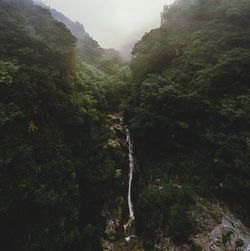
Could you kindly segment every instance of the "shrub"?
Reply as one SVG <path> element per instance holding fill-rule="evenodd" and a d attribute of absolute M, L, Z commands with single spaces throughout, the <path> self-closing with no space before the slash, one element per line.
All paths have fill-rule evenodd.
<path fill-rule="evenodd" d="M 186 210 L 185 207 L 179 204 L 175 204 L 177 205 L 172 206 L 170 212 L 169 224 L 169 228 L 168 232 L 173 242 L 177 244 L 181 244 L 187 241 L 188 241 L 189 236 L 193 233 L 194 229 L 194 225 L 193 220 L 189 215 Z"/>

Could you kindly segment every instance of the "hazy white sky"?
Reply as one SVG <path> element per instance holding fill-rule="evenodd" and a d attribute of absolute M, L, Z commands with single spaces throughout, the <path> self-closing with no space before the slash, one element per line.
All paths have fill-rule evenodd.
<path fill-rule="evenodd" d="M 172 2 L 174 0 L 42 0 L 47 4 L 60 11 L 73 20 L 81 22 L 85 27 L 86 31 L 96 40 L 97 40 L 102 47 L 107 48 L 114 48 L 119 49 L 131 41 L 138 40 L 145 32 L 150 30 L 150 29 L 158 27 L 160 23 L 160 14 L 164 5 Z"/>

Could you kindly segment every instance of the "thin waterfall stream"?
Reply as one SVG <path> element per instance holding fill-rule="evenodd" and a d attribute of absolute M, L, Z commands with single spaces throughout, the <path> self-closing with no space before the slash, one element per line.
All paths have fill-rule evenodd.
<path fill-rule="evenodd" d="M 125 127 L 126 131 L 126 144 L 128 145 L 129 157 L 129 171 L 128 190 L 128 194 L 127 198 L 128 200 L 129 218 L 128 222 L 124 225 L 124 229 L 125 235 L 127 234 L 128 230 L 132 225 L 135 219 L 133 205 L 131 196 L 132 186 L 133 177 L 134 169 L 134 163 L 133 150 L 133 146 L 130 134 L 130 132 L 126 125 L 124 125 L 123 120 L 121 121 Z M 125 240 L 129 242 L 132 239 L 130 238 L 135 238 L 135 235 L 131 235 L 125 238 Z"/>

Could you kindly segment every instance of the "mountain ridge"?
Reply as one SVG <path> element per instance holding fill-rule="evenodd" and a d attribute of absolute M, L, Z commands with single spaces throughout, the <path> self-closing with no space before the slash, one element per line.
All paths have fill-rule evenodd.
<path fill-rule="evenodd" d="M 73 21 L 64 14 L 56 9 L 51 7 L 44 4 L 42 0 L 34 0 L 35 3 L 49 10 L 54 18 L 58 21 L 64 23 L 66 26 L 77 39 L 78 55 L 79 58 L 84 61 L 91 64 L 97 64 L 99 60 L 103 59 L 104 60 L 109 60 L 113 58 L 117 58 L 121 59 L 121 53 L 118 51 L 112 48 L 102 48 L 97 41 L 90 36 L 86 31 L 84 25 L 77 21 Z M 122 58 L 127 60 L 125 56 Z"/>

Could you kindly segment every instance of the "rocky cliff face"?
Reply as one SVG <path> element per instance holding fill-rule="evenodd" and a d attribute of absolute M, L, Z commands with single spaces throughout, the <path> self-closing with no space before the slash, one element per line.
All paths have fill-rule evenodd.
<path fill-rule="evenodd" d="M 220 202 L 211 202 L 201 198 L 196 198 L 196 203 L 192 210 L 192 214 L 196 218 L 197 228 L 197 233 L 192 238 L 195 244 L 195 250 L 194 246 L 186 245 L 176 247 L 164 233 L 160 233 L 157 244 L 155 242 L 155 250 L 162 251 L 188 251 L 192 250 L 215 251 L 250 251 L 250 230 L 225 207 Z M 121 198 L 116 201 L 117 207 L 112 209 L 106 209 L 103 211 L 103 215 L 106 219 L 106 227 L 105 234 L 106 238 L 102 242 L 104 251 L 143 251 L 142 240 L 138 237 L 128 242 L 124 241 L 122 229 L 122 214 L 124 203 Z"/>
<path fill-rule="evenodd" d="M 250 230 L 236 217 L 233 214 L 225 205 L 218 201 L 212 201 L 196 196 L 194 204 L 190 211 L 190 213 L 196 221 L 196 234 L 192 236 L 191 240 L 194 241 L 192 245 L 175 246 L 170 239 L 165 233 L 160 233 L 158 237 L 158 241 L 155 245 L 155 251 L 197 251 L 201 250 L 206 251 L 250 251 Z M 117 169 L 114 175 L 117 182 L 121 183 L 124 188 L 123 193 L 117 193 L 114 191 L 103 209 L 102 215 L 105 220 L 105 230 L 102 241 L 102 246 L 104 251 L 144 251 L 143 245 L 143 241 L 139 236 L 139 232 L 128 241 L 126 241 L 123 227 L 128 216 L 126 198 L 127 170 L 126 159 L 122 166 L 121 164 L 121 169 Z M 122 149 L 124 150 L 126 156 L 125 133 L 124 129 L 119 123 L 119 116 L 112 116 L 113 124 L 111 128 L 113 132 L 113 138 L 108 141 L 110 147 Z"/>
<path fill-rule="evenodd" d="M 102 247 L 104 251 L 144 251 L 142 241 L 134 235 L 134 225 L 129 230 L 132 237 L 126 240 L 125 236 L 124 226 L 127 222 L 129 216 L 127 200 L 127 195 L 128 173 L 129 169 L 128 154 L 128 150 L 126 144 L 126 135 L 125 128 L 120 122 L 122 117 L 118 114 L 114 114 L 109 116 L 111 121 L 111 128 L 112 136 L 107 143 L 107 147 L 111 148 L 115 151 L 120 151 L 125 154 L 120 158 L 119 163 L 119 168 L 115 171 L 114 175 L 115 179 L 114 184 L 114 189 L 110 194 L 109 198 L 106 202 L 105 206 L 102 211 L 102 215 L 105 221 L 105 229 L 102 240 Z"/>
<path fill-rule="evenodd" d="M 191 238 L 193 244 L 180 246 L 175 246 L 171 241 L 169 237 L 164 233 L 159 234 L 157 243 L 155 243 L 155 251 L 238 251 L 250 251 L 250 231 L 224 204 L 217 200 L 212 201 L 196 196 L 194 199 L 194 204 L 190 210 L 190 213 L 195 220 L 196 229 L 195 233 Z M 127 180 L 128 168 L 127 147 L 125 141 L 125 129 L 120 123 L 120 115 L 109 115 L 112 122 L 111 129 L 113 136 L 108 142 L 109 147 L 125 152 L 120 167 L 114 174 L 116 186 L 102 211 L 102 215 L 105 220 L 105 230 L 102 241 L 102 246 L 104 251 L 144 251 L 143 245 L 143 241 L 140 237 L 140 233 L 133 233 L 134 236 L 127 242 L 125 238 L 124 227 L 128 217 L 127 192 Z M 123 188 L 119 191 L 116 189 L 119 185 Z M 159 188 L 161 182 L 157 180 Z"/>
<path fill-rule="evenodd" d="M 250 230 L 244 226 L 244 224 L 236 217 L 233 214 L 230 210 L 218 202 L 210 202 L 203 199 L 199 198 L 196 203 L 196 207 L 193 212 L 194 216 L 196 216 L 199 233 L 194 237 L 194 241 L 200 245 L 204 251 L 223 251 L 225 250 L 230 251 L 243 250 L 245 251 L 250 250 Z"/>
<path fill-rule="evenodd" d="M 225 250 L 244 250 L 249 251 L 250 249 L 250 236 L 249 229 L 248 229 L 243 225 L 241 221 L 231 214 L 229 213 L 227 214 L 226 214 L 222 217 L 221 224 L 217 225 L 208 235 L 207 238 L 204 238 L 205 242 L 205 246 L 204 250 L 207 251 L 212 250 L 216 251 Z"/>
<path fill-rule="evenodd" d="M 194 246 L 186 245 L 178 247 L 172 244 L 170 240 L 163 232 L 159 238 L 159 242 L 155 246 L 156 250 L 163 251 L 167 250 L 170 251 L 188 251 L 192 250 L 213 251 L 250 251 L 250 230 L 244 226 L 244 225 L 238 218 L 234 216 L 232 212 L 221 203 L 217 201 L 210 201 L 197 197 L 195 204 L 192 209 L 191 213 L 196 220 L 196 224 L 197 228 L 196 235 L 193 236 L 192 239 L 195 244 L 195 249 Z"/>

